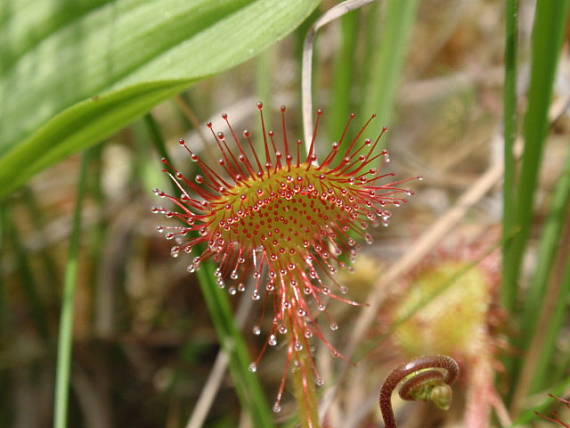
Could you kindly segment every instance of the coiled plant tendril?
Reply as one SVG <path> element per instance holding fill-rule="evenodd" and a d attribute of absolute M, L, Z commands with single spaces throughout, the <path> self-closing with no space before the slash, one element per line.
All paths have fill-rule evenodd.
<path fill-rule="evenodd" d="M 381 388 L 379 396 L 379 404 L 386 428 L 396 428 L 396 423 L 391 401 L 392 392 L 402 382 L 399 392 L 400 397 L 404 400 L 412 401 L 417 400 L 430 401 L 443 410 L 449 409 L 452 397 L 452 390 L 450 385 L 454 383 L 459 373 L 459 365 L 453 358 L 443 355 L 425 356 L 403 364 L 394 369 L 386 379 Z"/>

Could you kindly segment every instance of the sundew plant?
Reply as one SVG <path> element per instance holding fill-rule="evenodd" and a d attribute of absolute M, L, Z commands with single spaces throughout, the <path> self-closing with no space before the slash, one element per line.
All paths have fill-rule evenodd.
<path fill-rule="evenodd" d="M 568 0 L 448 0 L 116 0 L 2 0 L 0 10 L 0 426 L 13 427 L 361 427 L 528 427 L 569 426 L 570 380 L 570 212 Z"/>
<path fill-rule="evenodd" d="M 335 280 L 337 266 L 347 267 L 343 260 L 343 250 L 354 260 L 358 238 L 372 244 L 373 237 L 367 230 L 370 224 L 387 226 L 391 215 L 387 207 L 398 206 L 407 201 L 400 194 L 411 195 L 411 191 L 397 187 L 402 181 L 381 184 L 381 180 L 392 177 L 391 173 L 379 175 L 377 168 L 369 168 L 380 157 L 389 162 L 388 152 L 376 150 L 386 129 L 382 130 L 374 142 L 370 139 L 359 141 L 374 116 L 367 121 L 344 152 L 339 153 L 355 115 L 351 115 L 338 142 L 333 143 L 329 152 L 319 164 L 315 151 L 322 110 L 318 110 L 315 128 L 306 157 L 301 156 L 302 139 L 296 140 L 293 147 L 289 147 L 285 115 L 287 107 L 281 106 L 282 142 L 277 144 L 275 133 L 266 129 L 262 103 L 257 103 L 261 124 L 264 155 L 258 154 L 250 131 L 243 130 L 244 143 L 231 125 L 227 114 L 222 114 L 236 147 L 230 148 L 223 132 L 215 132 L 211 121 L 207 125 L 221 155 L 218 163 L 227 178 L 208 165 L 188 147 L 183 139 L 178 140 L 203 173 L 190 179 L 164 159 L 165 171 L 180 191 L 180 197 L 155 189 L 156 196 L 170 200 L 179 212 L 161 207 L 153 207 L 153 212 L 182 220 L 185 226 L 159 226 L 158 230 L 169 240 L 178 238 L 179 242 L 171 248 L 171 255 L 175 257 L 201 247 L 201 251 L 188 266 L 187 270 L 193 274 L 205 260 L 212 258 L 218 263 L 215 273 L 217 284 L 223 289 L 228 279 L 234 283 L 227 289 L 230 295 L 247 291 L 256 302 L 266 295 L 264 303 L 273 312 L 270 329 L 258 358 L 248 366 L 255 373 L 267 345 L 274 348 L 278 343 L 278 336 L 284 336 L 287 343 L 287 360 L 273 409 L 278 414 L 281 410 L 281 400 L 288 374 L 291 368 L 301 387 L 298 396 L 310 426 L 318 425 L 313 384 L 322 385 L 324 381 L 319 373 L 311 351 L 313 335 L 327 346 L 335 357 L 342 356 L 321 331 L 317 318 L 319 311 L 328 316 L 330 330 L 338 330 L 338 324 L 328 315 L 327 304 L 330 299 L 358 305 L 344 296 L 349 290 Z M 259 335 L 262 329 L 255 325 L 254 334 Z M 246 151 L 247 145 L 252 153 L 251 158 Z"/>

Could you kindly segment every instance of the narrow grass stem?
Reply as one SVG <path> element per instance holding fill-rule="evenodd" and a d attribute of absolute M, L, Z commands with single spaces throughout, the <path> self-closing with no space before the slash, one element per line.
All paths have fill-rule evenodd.
<path fill-rule="evenodd" d="M 504 285 L 509 291 L 508 296 L 507 307 L 514 308 L 516 302 L 519 278 L 522 267 L 523 257 L 526 249 L 532 226 L 534 199 L 538 182 L 538 177 L 548 131 L 548 111 L 551 100 L 557 65 L 570 3 L 568 0 L 564 0 L 556 2 L 538 2 L 533 32 L 531 67 L 531 78 L 528 96 L 528 107 L 525 118 L 523 132 L 525 142 L 521 168 L 515 196 L 516 211 L 513 215 L 514 225 L 519 231 L 510 244 L 505 258 Z"/>
<path fill-rule="evenodd" d="M 566 224 L 566 230 L 563 234 L 564 224 L 567 217 L 570 198 L 570 154 L 569 152 L 563 174 L 557 185 L 549 216 L 543 230 L 539 251 L 536 271 L 528 291 L 523 316 L 521 330 L 525 332 L 524 339 L 518 342 L 518 348 L 526 350 L 511 405 L 514 416 L 518 413 L 527 394 L 538 387 L 542 386 L 546 373 L 547 367 L 557 342 L 557 338 L 563 319 L 564 312 L 569 290 L 564 283 L 563 267 L 570 258 L 570 224 Z M 559 268 L 554 270 L 558 275 L 551 274 L 557 253 L 559 259 L 557 264 Z"/>
<path fill-rule="evenodd" d="M 309 152 L 309 147 L 313 130 L 313 123 L 312 112 L 313 108 L 312 97 L 312 78 L 314 42 L 318 30 L 351 11 L 370 3 L 375 0 L 346 0 L 330 9 L 319 18 L 309 30 L 306 34 L 303 47 L 302 66 L 302 102 L 304 139 L 307 153 Z"/>
<path fill-rule="evenodd" d="M 328 121 L 328 136 L 331 141 L 337 141 L 342 134 L 346 119 L 352 111 L 351 94 L 354 86 L 356 66 L 354 57 L 357 45 L 360 16 L 357 10 L 347 14 L 341 18 L 342 37 L 337 58 L 334 67 L 334 82 L 332 88 L 333 93 L 331 99 L 334 100 L 330 109 L 330 117 Z M 342 152 L 346 150 L 351 140 L 349 134 L 339 149 Z"/>
<path fill-rule="evenodd" d="M 402 1 L 398 0 L 387 0 L 383 22 L 380 28 L 380 41 L 372 53 L 371 70 L 365 92 L 364 102 L 361 111 L 364 116 L 368 116 L 373 113 L 377 114 L 378 122 L 370 128 L 372 133 L 377 132 L 383 127 L 390 126 L 391 122 L 398 88 L 402 73 L 409 42 L 414 26 L 414 21 L 419 1 L 415 0 Z M 380 144 L 380 148 L 384 147 L 387 140 L 383 139 Z M 379 14 L 384 11 L 379 9 Z"/>
<path fill-rule="evenodd" d="M 276 55 L 276 52 L 274 48 L 269 48 L 261 53 L 258 57 L 256 65 L 256 90 L 259 100 L 263 102 L 267 109 L 267 114 L 265 118 L 266 125 L 268 129 L 272 129 L 272 123 L 273 99 L 272 93 L 274 92 L 272 87 L 273 73 Z"/>
<path fill-rule="evenodd" d="M 546 386 L 550 378 L 551 374 L 548 369 L 557 350 L 557 346 L 560 332 L 564 326 L 565 320 L 568 314 L 570 293 L 570 254 L 564 254 L 560 264 L 567 267 L 558 286 L 552 290 L 551 306 L 545 306 L 544 310 L 547 314 L 551 311 L 546 329 L 546 333 L 544 341 L 544 346 L 542 347 L 531 387 L 531 392 L 535 392 Z M 570 225 L 567 226 L 565 245 L 570 245 Z"/>
<path fill-rule="evenodd" d="M 144 121 L 151 138 L 152 142 L 160 156 L 168 160 L 168 162 L 172 164 L 170 157 L 166 149 L 166 146 L 163 138 L 160 132 L 158 125 L 155 120 L 151 113 L 147 113 L 144 117 Z"/>
<path fill-rule="evenodd" d="M 186 94 L 181 94 L 175 97 L 175 101 L 178 106 L 184 115 L 190 122 L 194 128 L 195 131 L 201 139 L 203 144 L 207 146 L 208 137 L 202 129 L 202 126 L 198 117 L 194 112 L 190 103 L 189 96 Z"/>
<path fill-rule="evenodd" d="M 60 319 L 58 343 L 54 412 L 54 428 L 66 428 L 69 398 L 69 388 L 72 359 L 72 346 L 76 288 L 77 282 L 81 232 L 81 226 L 83 203 L 87 187 L 88 167 L 91 154 L 91 150 L 87 150 L 82 158 L 76 202 L 74 210 L 68 257 L 65 274 Z"/>
<path fill-rule="evenodd" d="M 517 63 L 518 41 L 518 0 L 508 0 L 506 4 L 506 30 L 505 35 L 506 39 L 504 56 L 505 66 L 505 81 L 503 97 L 504 109 L 504 171 L 503 194 L 503 237 L 513 232 L 514 224 L 514 202 L 516 169 L 515 156 L 513 151 L 517 133 Z M 516 289 L 511 282 L 503 286 L 501 290 L 503 306 L 509 310 L 513 310 L 516 294 Z M 511 240 L 504 239 L 503 250 L 503 270 L 505 270 L 507 256 L 510 250 Z"/>
<path fill-rule="evenodd" d="M 512 229 L 518 231 L 507 248 L 504 265 L 503 286 L 508 290 L 506 303 L 508 308 L 515 309 L 517 301 L 520 277 L 523 265 L 523 261 L 533 224 L 534 210 L 534 202 L 549 124 L 548 114 L 552 96 L 556 71 L 570 4 L 569 0 L 562 0 L 555 2 L 537 2 L 532 39 L 531 74 L 528 96 L 528 108 L 525 116 L 523 129 L 524 147 L 521 167 L 516 186 L 515 199 L 515 208 Z M 521 362 L 509 358 L 504 362 L 510 375 L 509 383 L 511 386 L 510 399 L 514 391 L 514 386 L 518 384 L 517 378 Z M 522 323 L 527 324 L 523 318 Z"/>
<path fill-rule="evenodd" d="M 255 427 L 260 428 L 270 428 L 274 426 L 272 414 L 260 384 L 255 374 L 248 370 L 251 360 L 245 341 L 237 328 L 226 292 L 217 285 L 215 280 L 213 263 L 206 261 L 197 272 L 200 286 L 219 338 L 221 345 L 230 357 L 229 365 L 239 398 L 243 406 L 249 412 Z"/>
<path fill-rule="evenodd" d="M 560 243 L 565 223 L 567 223 L 568 209 L 570 201 L 570 153 L 569 151 L 565 164 L 562 176 L 559 179 L 554 194 L 549 214 L 542 231 L 538 254 L 537 267 L 526 295 L 525 304 L 523 311 L 522 330 L 527 338 L 536 327 L 536 322 L 543 305 L 544 297 L 547 291 L 550 274 L 557 255 L 561 249 Z M 524 343 L 527 344 L 531 341 L 527 339 Z M 523 345 L 523 349 L 527 347 Z"/>

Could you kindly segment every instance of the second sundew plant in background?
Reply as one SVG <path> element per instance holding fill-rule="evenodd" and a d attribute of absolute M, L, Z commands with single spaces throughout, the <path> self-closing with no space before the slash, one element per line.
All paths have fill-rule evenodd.
<path fill-rule="evenodd" d="M 401 205 L 412 192 L 398 186 L 412 179 L 392 181 L 393 173 L 382 173 L 376 166 L 380 157 L 389 163 L 388 152 L 377 149 L 385 128 L 373 140 L 362 137 L 375 115 L 371 116 L 350 141 L 344 144 L 356 115 L 351 115 L 338 141 L 333 142 L 328 153 L 319 162 L 316 153 L 317 138 L 322 111 L 318 109 L 314 130 L 307 154 L 303 154 L 304 141 L 291 139 L 287 131 L 285 106 L 281 106 L 280 137 L 266 127 L 262 103 L 258 103 L 261 133 L 255 136 L 263 141 L 263 154 L 256 150 L 253 133 L 246 131 L 239 134 L 232 126 L 227 115 L 222 115 L 226 128 L 225 132 L 217 132 L 212 122 L 207 125 L 221 155 L 216 167 L 209 165 L 181 139 L 181 144 L 201 170 L 201 174 L 189 178 L 164 159 L 165 170 L 180 192 L 172 195 L 156 188 L 155 194 L 170 201 L 176 208 L 156 207 L 152 211 L 181 221 L 182 225 L 159 226 L 159 231 L 177 243 L 170 249 L 174 258 L 201 249 L 188 266 L 189 273 L 199 269 L 201 261 L 212 258 L 219 264 L 215 274 L 219 285 L 233 295 L 242 292 L 250 293 L 253 300 L 263 300 L 263 306 L 272 308 L 272 321 L 259 356 L 251 363 L 250 370 L 255 371 L 267 347 L 276 346 L 280 340 L 286 343 L 287 359 L 273 411 L 279 412 L 288 374 L 292 372 L 301 421 L 304 426 L 319 426 L 315 386 L 323 383 L 313 356 L 311 340 L 315 337 L 325 344 L 335 357 L 343 357 L 328 340 L 319 326 L 318 315 L 323 312 L 331 331 L 338 330 L 338 325 L 327 314 L 327 303 L 332 299 L 355 305 L 359 304 L 345 297 L 348 289 L 335 280 L 335 272 L 355 256 L 359 237 L 370 243 L 373 237 L 366 231 L 369 225 L 387 225 L 391 215 L 389 208 Z M 260 336 L 261 328 L 255 325 L 253 333 Z"/>

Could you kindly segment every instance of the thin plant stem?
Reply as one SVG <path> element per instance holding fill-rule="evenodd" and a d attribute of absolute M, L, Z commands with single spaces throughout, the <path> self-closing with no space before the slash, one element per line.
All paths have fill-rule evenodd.
<path fill-rule="evenodd" d="M 319 428 L 320 426 L 318 411 L 318 400 L 315 382 L 315 378 L 312 369 L 313 362 L 311 353 L 309 349 L 305 349 L 301 354 L 298 367 L 293 370 L 293 391 L 298 408 L 299 420 L 302 428 Z"/>
<path fill-rule="evenodd" d="M 272 91 L 272 85 L 271 85 L 273 76 L 272 72 L 274 65 L 274 50 L 270 48 L 260 54 L 257 61 L 256 74 L 256 88 L 259 101 L 261 101 L 265 107 L 266 111 L 264 118 L 267 129 L 271 129 L 272 121 L 273 102 Z M 263 144 L 262 139 L 257 139 L 254 143 L 257 151 L 263 151 Z M 259 133 L 263 133 L 263 129 L 259 129 Z"/>
<path fill-rule="evenodd" d="M 75 300 L 77 282 L 81 232 L 81 227 L 83 203 L 87 187 L 88 169 L 92 149 L 88 149 L 82 156 L 76 202 L 74 210 L 70 242 L 64 280 L 64 286 L 59 328 L 55 394 L 54 411 L 54 428 L 66 428 L 67 424 L 69 400 L 69 388 L 72 358 L 73 326 L 74 322 Z"/>
<path fill-rule="evenodd" d="M 418 0 L 387 0 L 383 24 L 380 28 L 380 40 L 372 53 L 371 70 L 365 92 L 364 100 L 361 112 L 365 116 L 375 113 L 380 121 L 371 127 L 371 133 L 378 132 L 381 127 L 390 126 L 392 118 L 397 92 L 401 78 L 406 55 L 419 2 Z M 387 140 L 383 139 L 380 148 L 384 147 Z M 385 11 L 378 9 L 378 14 Z"/>
<path fill-rule="evenodd" d="M 271 113 L 273 109 L 272 85 L 273 73 L 275 58 L 275 52 L 274 48 L 269 48 L 261 53 L 257 59 L 256 68 L 256 90 L 259 100 L 263 102 L 267 109 L 268 113 L 265 118 L 266 125 L 268 129 L 272 129 L 272 115 Z"/>
<path fill-rule="evenodd" d="M 182 94 L 175 97 L 175 101 L 178 106 L 182 112 L 188 119 L 192 124 L 195 130 L 198 134 L 204 145 L 206 145 L 208 140 L 207 136 L 202 129 L 200 121 L 189 103 L 188 98 Z"/>
<path fill-rule="evenodd" d="M 551 275 L 552 268 L 557 252 L 559 259 L 559 265 L 564 266 L 570 257 L 569 241 L 570 237 L 570 224 L 566 224 L 566 232 L 563 234 L 563 226 L 567 216 L 570 199 L 570 154 L 569 152 L 563 175 L 558 182 L 549 216 L 544 228 L 540 245 L 536 271 L 528 291 L 523 319 L 522 329 L 525 333 L 524 340 L 519 341 L 519 347 L 526 350 L 514 394 L 511 407 L 514 415 L 518 413 L 527 394 L 532 391 L 533 383 L 537 386 L 541 386 L 545 376 L 545 371 L 557 341 L 557 334 L 563 320 L 564 309 L 568 294 L 568 290 L 564 288 L 564 281 L 560 272 L 562 269 L 554 270 L 560 275 Z"/>
<path fill-rule="evenodd" d="M 570 3 L 568 0 L 554 2 L 542 1 L 537 3 L 537 7 L 533 31 L 530 86 L 528 96 L 528 107 L 524 121 L 523 134 L 525 142 L 521 168 L 515 196 L 515 203 L 514 224 L 518 231 L 508 248 L 505 259 L 504 282 L 503 286 L 509 289 L 507 307 L 514 307 L 516 302 L 519 278 L 522 267 L 523 257 L 526 249 L 532 226 L 534 200 L 538 182 L 538 177 L 545 146 L 545 142 L 548 132 L 548 114 L 560 50 L 563 41 L 564 31 Z"/>
<path fill-rule="evenodd" d="M 548 218 L 543 229 L 538 256 L 537 267 L 528 290 L 523 318 L 522 331 L 525 331 L 527 339 L 524 343 L 529 344 L 532 333 L 537 334 L 537 322 L 540 312 L 544 310 L 546 296 L 550 291 L 549 279 L 557 254 L 559 258 L 565 254 L 564 249 L 568 248 L 568 241 L 560 238 L 569 236 L 563 233 L 564 227 L 569 228 L 568 219 L 570 199 L 570 152 L 568 152 L 563 174 L 558 181 L 554 194 L 552 205 Z M 552 311 L 547 311 L 549 315 L 553 315 Z M 524 345 L 522 349 L 527 349 Z M 544 331 L 539 332 L 543 335 Z"/>
<path fill-rule="evenodd" d="M 313 62 L 314 40 L 319 29 L 331 22 L 352 11 L 372 2 L 373 0 L 347 0 L 333 7 L 323 14 L 313 25 L 306 34 L 303 47 L 302 66 L 302 109 L 304 137 L 305 148 L 308 153 L 313 131 L 313 125 L 312 112 L 313 108 L 312 97 L 312 80 Z"/>
<path fill-rule="evenodd" d="M 351 111 L 351 94 L 354 85 L 355 65 L 354 56 L 357 44 L 359 24 L 359 11 L 352 11 L 341 18 L 342 38 L 338 54 L 335 62 L 334 71 L 334 80 L 332 90 L 332 98 L 334 102 L 330 108 L 330 117 L 328 121 L 328 132 L 329 138 L 333 141 L 337 141 L 342 134 L 345 122 Z M 346 150 L 352 139 L 346 138 L 339 150 L 342 152 Z"/>
<path fill-rule="evenodd" d="M 552 357 L 556 351 L 556 346 L 558 342 L 560 332 L 564 326 L 565 318 L 568 313 L 568 306 L 570 294 L 570 256 L 566 255 L 565 259 L 561 262 L 567 266 L 560 284 L 557 295 L 553 297 L 554 302 L 551 315 L 549 318 L 549 324 L 545 330 L 544 346 L 540 350 L 540 355 L 534 375 L 533 391 L 537 391 L 544 387 L 547 381 L 550 380 L 551 373 L 548 372 L 549 365 L 552 361 Z M 566 245 L 570 244 L 567 239 Z"/>
<path fill-rule="evenodd" d="M 551 272 L 556 258 L 565 258 L 565 254 L 568 250 L 569 228 L 568 220 L 570 196 L 570 151 L 567 156 L 565 167 L 562 176 L 558 181 L 555 191 L 551 209 L 543 231 L 539 251 L 536 271 L 527 293 L 526 303 L 521 332 L 521 336 L 527 338 L 522 349 L 526 349 L 531 342 L 530 338 L 540 332 L 540 336 L 551 337 L 549 345 L 540 347 L 542 356 L 551 356 L 557 335 L 553 333 L 552 329 L 558 330 L 563 318 L 563 310 L 568 290 L 564 287 L 562 279 L 560 286 L 556 286 L 551 277 L 553 276 Z M 541 311 L 550 317 L 554 317 L 557 312 L 562 316 L 556 326 L 543 330 L 538 328 L 538 318 Z M 542 362 L 537 370 L 536 376 L 542 378 L 545 374 L 546 365 L 550 358 L 543 358 Z M 557 310 L 545 309 L 547 300 L 555 301 Z M 547 299 L 549 294 L 559 295 L 558 297 Z"/>
<path fill-rule="evenodd" d="M 165 143 L 163 138 L 160 132 L 158 125 L 155 120 L 151 113 L 147 113 L 144 117 L 144 121 L 151 138 L 153 144 L 160 156 L 166 159 L 172 165 L 171 159 L 167 151 Z"/>
<path fill-rule="evenodd" d="M 508 0 L 506 4 L 506 30 L 505 35 L 506 39 L 504 56 L 505 66 L 505 83 L 503 96 L 504 108 L 504 171 L 503 194 L 503 236 L 513 232 L 514 222 L 514 204 L 516 167 L 514 149 L 517 132 L 517 68 L 518 36 L 518 0 Z M 503 306 L 509 310 L 513 310 L 517 290 L 512 288 L 513 284 L 505 284 L 501 289 Z M 506 259 L 512 244 L 511 240 L 504 240 L 503 249 L 503 270 L 505 270 Z"/>
<path fill-rule="evenodd" d="M 514 228 L 517 232 L 513 238 L 506 254 L 503 275 L 503 287 L 510 289 L 508 306 L 516 307 L 520 280 L 524 257 L 533 226 L 534 202 L 549 126 L 549 112 L 560 51 L 562 44 L 570 4 L 569 0 L 562 0 L 555 2 L 542 1 L 537 3 L 532 39 L 531 71 L 530 84 L 528 92 L 528 106 L 523 125 L 524 149 L 522 157 L 521 167 L 516 186 L 515 199 Z M 510 376 L 509 381 L 510 388 L 508 401 L 512 400 L 515 387 L 518 383 L 521 361 L 508 357 L 504 362 Z M 523 324 L 528 323 L 524 319 L 520 319 Z M 522 313 L 526 317 L 529 313 Z"/>

